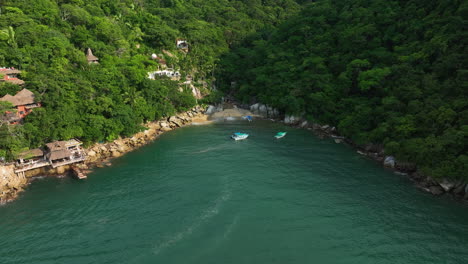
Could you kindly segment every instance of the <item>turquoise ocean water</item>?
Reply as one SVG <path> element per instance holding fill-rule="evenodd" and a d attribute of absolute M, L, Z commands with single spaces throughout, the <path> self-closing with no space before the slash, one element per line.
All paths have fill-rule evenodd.
<path fill-rule="evenodd" d="M 230 122 L 201 126 L 190 126 L 167 133 L 151 144 L 113 161 L 113 167 L 97 169 L 85 180 L 46 178 L 34 181 L 17 201 L 0 207 L 0 263 L 204 263 L 352 263 L 361 264 L 390 263 L 468 263 L 468 206 L 445 197 L 435 197 L 417 190 L 405 177 L 396 175 L 361 156 L 348 146 L 317 138 L 308 131 L 284 127 L 280 124 L 267 122 Z M 248 140 L 236 142 L 228 138 L 230 134 L 237 131 L 250 133 Z M 288 131 L 286 138 L 278 140 L 273 138 L 277 131 Z"/>

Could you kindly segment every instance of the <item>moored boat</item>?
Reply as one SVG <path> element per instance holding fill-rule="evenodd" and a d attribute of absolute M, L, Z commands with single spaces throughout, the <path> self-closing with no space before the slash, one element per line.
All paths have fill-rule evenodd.
<path fill-rule="evenodd" d="M 245 133 L 235 132 L 237 133 L 232 133 L 234 134 L 230 137 L 233 139 L 237 141 L 238 140 L 243 140 L 245 139 L 250 135 Z"/>
<path fill-rule="evenodd" d="M 277 139 L 279 139 L 283 137 L 288 133 L 286 132 L 278 132 L 274 137 Z"/>
<path fill-rule="evenodd" d="M 252 120 L 252 116 L 248 115 L 247 116 L 243 116 L 242 118 L 249 121 L 250 122 L 252 122 L 253 118 Z"/>

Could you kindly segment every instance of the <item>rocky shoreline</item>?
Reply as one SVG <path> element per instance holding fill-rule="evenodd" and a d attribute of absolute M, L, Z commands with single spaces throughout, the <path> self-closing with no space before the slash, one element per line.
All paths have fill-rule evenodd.
<path fill-rule="evenodd" d="M 82 163 L 72 165 L 77 167 L 85 173 L 91 172 L 93 168 L 98 167 L 111 166 L 111 159 L 119 157 L 151 142 L 158 138 L 161 134 L 192 123 L 200 123 L 207 122 L 206 110 L 202 107 L 198 106 L 187 111 L 165 119 L 144 124 L 145 130 L 134 135 L 128 138 L 119 138 L 111 142 L 105 143 L 97 143 L 85 149 L 87 155 L 86 160 Z M 48 167 L 27 171 L 23 177 L 14 173 L 15 164 L 8 164 L 10 165 L 0 166 L 0 204 L 4 204 L 11 201 L 15 200 L 28 184 L 37 177 L 49 176 L 60 177 L 70 173 L 71 166 L 69 165 L 58 167 L 54 169 Z"/>
<path fill-rule="evenodd" d="M 396 160 L 393 156 L 386 155 L 382 145 L 373 144 L 359 145 L 351 140 L 340 135 L 336 128 L 329 125 L 322 125 L 314 123 L 310 123 L 301 117 L 290 115 L 286 115 L 282 119 L 277 110 L 269 106 L 257 103 L 249 107 L 251 112 L 256 116 L 281 122 L 287 125 L 313 131 L 318 136 L 322 138 L 330 138 L 334 139 L 335 143 L 344 143 L 349 145 L 356 149 L 358 153 L 367 157 L 377 162 L 386 168 L 391 170 L 396 174 L 408 177 L 414 183 L 416 187 L 424 191 L 432 194 L 438 196 L 446 194 L 451 195 L 457 200 L 468 201 L 468 183 L 461 181 L 456 181 L 449 179 L 435 179 L 422 173 L 414 163 L 401 161 Z"/>
<path fill-rule="evenodd" d="M 375 161 L 398 174 L 409 178 L 417 188 L 437 196 L 449 194 L 459 200 L 468 201 L 468 183 L 461 181 L 455 181 L 447 179 L 437 180 L 423 174 L 414 163 L 398 161 L 394 157 L 385 155 L 384 146 L 373 144 L 359 145 L 340 135 L 336 128 L 328 125 L 322 125 L 309 122 L 300 117 L 287 115 L 282 118 L 277 109 L 261 104 L 255 104 L 249 107 L 250 111 L 241 108 L 225 109 L 221 106 L 210 106 L 206 109 L 198 106 L 186 112 L 161 120 L 148 123 L 144 125 L 147 129 L 128 138 L 119 138 L 111 142 L 94 144 L 86 149 L 87 157 L 84 163 L 73 165 L 79 168 L 85 173 L 89 173 L 95 167 L 111 166 L 111 159 L 119 157 L 153 141 L 165 132 L 193 123 L 208 122 L 208 115 L 216 119 L 239 118 L 246 114 L 281 122 L 290 126 L 309 130 L 322 138 L 331 138 L 337 143 L 347 144 L 356 149 L 358 153 Z M 53 169 L 49 168 L 43 168 L 27 171 L 24 177 L 14 174 L 14 165 L 0 166 L 0 204 L 14 200 L 36 176 L 62 176 L 68 173 L 72 167 L 67 165 Z"/>
<path fill-rule="evenodd" d="M 186 112 L 170 117 L 166 119 L 145 124 L 146 130 L 138 133 L 129 138 L 120 138 L 108 143 L 98 143 L 86 149 L 87 155 L 85 163 L 80 165 L 84 169 L 89 169 L 93 167 L 101 167 L 110 165 L 110 159 L 119 157 L 125 154 L 149 143 L 155 140 L 160 135 L 164 133 L 189 124 L 196 121 L 207 121 L 205 111 L 200 107 L 196 107 Z"/>

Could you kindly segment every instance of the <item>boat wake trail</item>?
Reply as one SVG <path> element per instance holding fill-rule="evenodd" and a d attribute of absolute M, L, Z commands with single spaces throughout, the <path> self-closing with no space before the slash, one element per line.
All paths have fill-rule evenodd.
<path fill-rule="evenodd" d="M 195 230 L 199 227 L 205 222 L 209 219 L 217 215 L 221 207 L 225 201 L 229 200 L 231 196 L 231 192 L 228 190 L 224 190 L 221 194 L 213 203 L 214 204 L 202 212 L 191 225 L 182 231 L 176 234 L 167 240 L 154 247 L 153 254 L 157 255 L 164 249 L 169 247 L 184 239 L 186 237 L 192 234 L 194 230 Z"/>
<path fill-rule="evenodd" d="M 224 144 L 223 144 L 216 146 L 212 147 L 208 147 L 208 148 L 192 152 L 192 154 L 200 154 L 209 152 L 217 150 L 222 149 L 224 148 Z"/>

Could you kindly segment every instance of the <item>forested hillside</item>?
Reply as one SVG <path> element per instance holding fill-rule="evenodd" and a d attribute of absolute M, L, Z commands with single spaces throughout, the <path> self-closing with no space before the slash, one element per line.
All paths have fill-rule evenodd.
<path fill-rule="evenodd" d="M 468 178 L 468 72 L 467 68 L 468 44 L 467 18 L 468 14 L 468 2 L 459 0 L 445 1 L 411 0 L 407 1 L 383 0 L 320 0 L 309 4 L 300 14 L 282 24 L 278 29 L 266 30 L 251 36 L 234 48 L 222 61 L 224 89 L 246 102 L 257 101 L 279 108 L 286 113 L 302 115 L 309 120 L 337 126 L 339 132 L 360 144 L 371 143 L 384 145 L 386 154 L 394 154 L 399 160 L 416 162 L 424 173 L 437 177 Z"/>
<path fill-rule="evenodd" d="M 112 140 L 120 135 L 128 136 L 140 130 L 140 124 L 192 107 L 196 102 L 190 91 L 185 90 L 180 93 L 178 83 L 170 80 L 147 80 L 147 72 L 156 70 L 160 66 L 156 60 L 151 60 L 151 54 L 162 54 L 168 65 L 177 69 L 182 73 L 182 82 L 189 73 L 197 83 L 209 90 L 219 56 L 241 40 L 260 29 L 274 27 L 299 10 L 299 4 L 292 0 L 246 0 L 238 1 L 216 0 L 0 0 L 0 67 L 14 67 L 22 71 L 21 77 L 26 83 L 24 87 L 33 92 L 42 105 L 26 117 L 23 125 L 9 126 L 4 123 L 0 126 L 0 157 L 13 158 L 16 153 L 24 149 L 37 147 L 49 141 L 78 138 L 87 143 Z M 8 94 L 13 95 L 20 90 L 20 86 L 3 83 L 0 87 L 0 97 Z M 188 54 L 177 50 L 175 43 L 178 38 L 188 41 L 190 49 Z M 88 64 L 84 53 L 89 47 L 99 59 L 99 64 Z M 11 105 L 1 103 L 0 110 L 11 109 Z"/>

